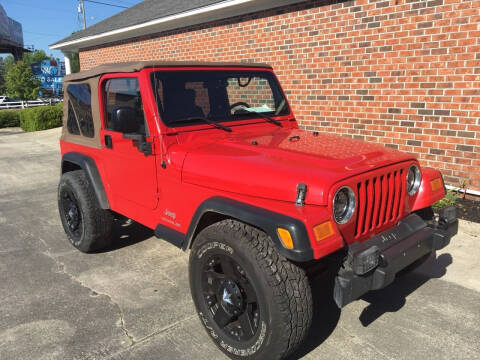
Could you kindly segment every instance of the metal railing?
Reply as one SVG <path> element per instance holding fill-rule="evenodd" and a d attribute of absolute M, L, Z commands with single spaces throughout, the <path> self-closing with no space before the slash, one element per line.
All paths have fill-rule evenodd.
<path fill-rule="evenodd" d="M 3 109 L 22 109 L 32 107 L 45 106 L 50 105 L 54 105 L 60 102 L 63 102 L 63 100 L 57 99 L 47 99 L 45 100 L 21 101 L 12 101 L 0 103 L 0 110 Z"/>

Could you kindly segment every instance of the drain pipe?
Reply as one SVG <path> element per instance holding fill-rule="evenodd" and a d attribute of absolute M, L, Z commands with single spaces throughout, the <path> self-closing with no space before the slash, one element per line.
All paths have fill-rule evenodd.
<path fill-rule="evenodd" d="M 449 185 L 446 185 L 446 188 L 450 190 L 453 190 L 459 193 L 465 193 L 469 195 L 480 196 L 480 191 L 468 189 L 465 190 L 465 189 Z"/>

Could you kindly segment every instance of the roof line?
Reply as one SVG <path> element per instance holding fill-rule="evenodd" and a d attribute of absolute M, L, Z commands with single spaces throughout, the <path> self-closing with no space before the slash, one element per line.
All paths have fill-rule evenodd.
<path fill-rule="evenodd" d="M 127 73 L 136 72 L 146 68 L 157 68 L 178 67 L 195 68 L 234 67 L 261 68 L 272 69 L 271 65 L 264 63 L 236 62 L 203 62 L 181 61 L 165 61 L 151 60 L 149 61 L 142 61 L 106 64 L 100 65 L 91 69 L 72 74 L 67 75 L 64 80 L 66 82 L 78 81 L 100 76 L 109 73 Z"/>
<path fill-rule="evenodd" d="M 156 19 L 143 23 L 109 31 L 99 34 L 85 37 L 78 39 L 50 45 L 50 49 L 58 49 L 63 47 L 101 38 L 132 31 L 179 19 L 207 12 L 221 9 L 245 3 L 250 2 L 255 0 L 226 0 L 219 3 L 208 5 L 195 9 L 182 12 L 165 17 Z"/>

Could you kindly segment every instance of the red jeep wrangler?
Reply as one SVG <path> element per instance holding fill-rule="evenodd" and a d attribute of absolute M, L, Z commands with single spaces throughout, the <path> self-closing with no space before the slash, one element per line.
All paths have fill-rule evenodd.
<path fill-rule="evenodd" d="M 270 66 L 263 64 L 191 63 L 139 62 L 101 66 L 65 78 L 65 111 L 63 132 L 61 137 L 62 173 L 58 191 L 58 203 L 62 223 L 71 243 L 82 252 L 91 252 L 110 245 L 113 216 L 120 214 L 154 230 L 156 236 L 184 250 L 190 249 L 189 269 L 191 293 L 200 318 L 209 335 L 222 351 L 232 358 L 277 359 L 287 356 L 299 345 L 309 329 L 312 316 L 312 297 L 307 274 L 312 265 L 332 264 L 329 259 L 342 259 L 336 272 L 333 298 L 340 308 L 371 290 L 383 288 L 392 282 L 399 271 L 419 263 L 436 250 L 446 246 L 459 227 L 454 208 L 447 208 L 435 217 L 430 206 L 445 195 L 443 180 L 439 171 L 420 167 L 415 157 L 391 149 L 334 135 L 300 130 L 282 89 Z"/>

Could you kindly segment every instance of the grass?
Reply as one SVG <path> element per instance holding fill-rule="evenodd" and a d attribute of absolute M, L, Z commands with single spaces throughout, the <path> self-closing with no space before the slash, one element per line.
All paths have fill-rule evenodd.
<path fill-rule="evenodd" d="M 438 211 L 443 208 L 448 206 L 455 205 L 455 204 L 459 198 L 459 196 L 456 191 L 451 190 L 447 190 L 447 192 L 444 198 L 443 198 L 437 202 L 432 206 L 434 211 Z"/>

